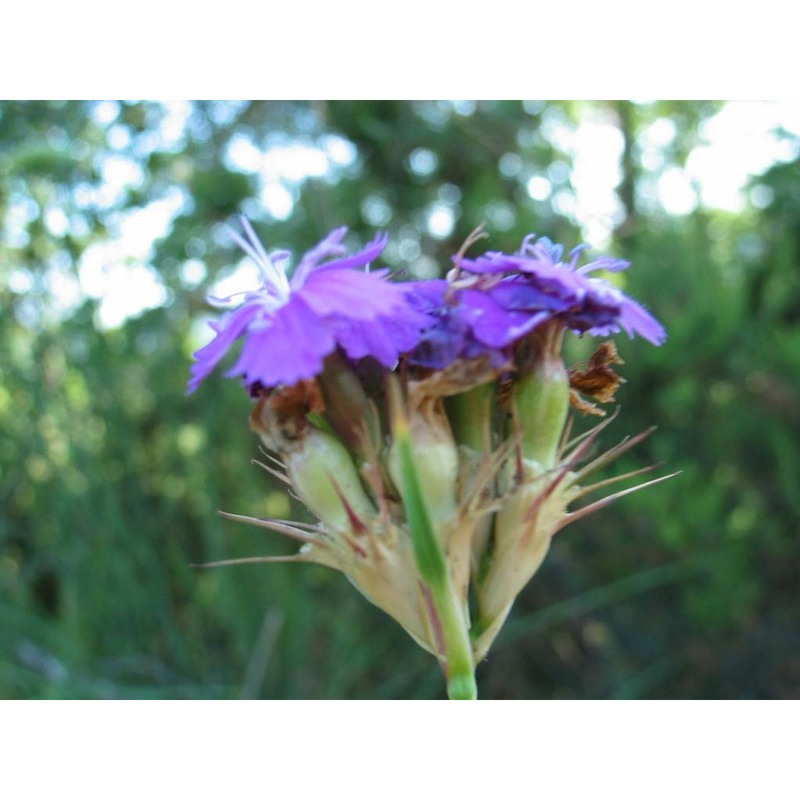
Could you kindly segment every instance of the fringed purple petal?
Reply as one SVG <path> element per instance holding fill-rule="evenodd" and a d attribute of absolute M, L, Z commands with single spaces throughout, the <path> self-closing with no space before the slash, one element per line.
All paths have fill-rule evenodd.
<path fill-rule="evenodd" d="M 283 383 L 292 384 L 300 380 L 312 378 L 321 371 L 323 358 L 335 349 L 336 343 L 332 332 L 299 297 L 293 297 L 288 303 L 276 310 L 265 325 L 250 330 L 239 359 L 236 364 L 226 375 L 230 377 L 241 375 L 248 385 L 258 382 L 268 387 Z"/>
<path fill-rule="evenodd" d="M 475 274 L 488 274 L 505 273 L 510 271 L 508 260 L 510 257 L 504 254 L 495 252 L 488 252 L 477 259 L 460 258 L 457 263 L 460 268 Z M 523 259 L 516 259 L 521 262 Z M 498 256 L 503 257 L 498 260 Z"/>
<path fill-rule="evenodd" d="M 351 269 L 363 267 L 375 260 L 383 252 L 388 240 L 387 234 L 379 235 L 362 250 L 345 258 L 338 257 L 346 255 L 346 249 L 341 243 L 348 231 L 346 226 L 333 231 L 321 242 L 314 248 L 306 253 L 297 267 L 291 279 L 292 289 L 299 289 L 312 273 L 332 268 L 339 269 Z M 334 259 L 325 263 L 319 263 L 328 258 Z"/>
<path fill-rule="evenodd" d="M 647 311 L 639 304 L 630 298 L 625 297 L 621 310 L 620 323 L 630 337 L 637 333 L 655 345 L 660 346 L 666 339 L 666 332 L 662 325 Z"/>
<path fill-rule="evenodd" d="M 390 369 L 394 368 L 398 363 L 400 356 L 410 351 L 420 340 L 423 330 L 431 325 L 431 318 L 405 305 L 399 311 L 391 316 L 382 314 L 369 321 L 355 319 L 351 316 L 337 315 L 329 318 L 337 342 L 344 350 L 348 357 L 353 360 L 371 357 Z M 403 288 L 404 284 L 397 284 L 395 288 Z"/>
<path fill-rule="evenodd" d="M 360 268 L 366 266 L 379 257 L 385 248 L 388 241 L 388 234 L 380 234 L 361 251 L 346 258 L 339 259 L 319 265 L 316 269 L 321 270 L 332 268 L 345 269 Z"/>
<path fill-rule="evenodd" d="M 564 297 L 546 291 L 543 287 L 534 285 L 523 278 L 515 277 L 505 280 L 488 291 L 494 301 L 505 309 L 520 311 L 537 311 L 546 310 L 557 312 L 565 310 L 574 299 L 570 294 Z"/>
<path fill-rule="evenodd" d="M 445 317 L 424 332 L 418 344 L 409 355 L 409 364 L 432 369 L 444 369 L 458 359 L 463 358 L 477 357 L 480 353 L 475 353 L 475 342 L 471 339 L 467 325 L 456 317 Z"/>
<path fill-rule="evenodd" d="M 398 364 L 400 353 L 392 335 L 391 323 L 381 320 L 376 320 L 368 323 L 352 320 L 345 320 L 337 327 L 336 336 L 337 341 L 349 358 L 355 361 L 370 356 L 391 370 Z"/>
<path fill-rule="evenodd" d="M 402 285 L 391 283 L 378 274 L 361 272 L 349 269 L 326 269 L 313 272 L 297 292 L 314 312 L 321 316 L 342 315 L 355 320 L 370 320 L 382 315 L 387 315 L 403 310 L 406 306 L 403 289 L 398 288 Z"/>
<path fill-rule="evenodd" d="M 217 332 L 215 338 L 208 344 L 194 353 L 195 362 L 191 369 L 192 377 L 188 385 L 187 395 L 193 393 L 199 385 L 214 369 L 237 338 L 242 335 L 248 326 L 259 312 L 258 305 L 245 305 L 234 311 L 228 313 L 217 323 L 212 325 Z"/>
<path fill-rule="evenodd" d="M 543 315 L 507 310 L 500 305 L 488 294 L 475 290 L 464 290 L 459 297 L 459 312 L 471 329 L 476 339 L 489 347 L 496 348 L 506 347 L 528 332 L 548 316 L 546 311 Z"/>
<path fill-rule="evenodd" d="M 415 309 L 427 315 L 431 322 L 422 333 L 418 343 L 409 355 L 409 364 L 432 369 L 443 369 L 460 357 L 464 357 L 465 348 L 469 334 L 469 325 L 456 313 L 452 313 L 454 306 L 447 297 L 450 286 L 446 280 L 435 279 L 426 281 L 414 282 L 405 284 L 410 305 Z"/>

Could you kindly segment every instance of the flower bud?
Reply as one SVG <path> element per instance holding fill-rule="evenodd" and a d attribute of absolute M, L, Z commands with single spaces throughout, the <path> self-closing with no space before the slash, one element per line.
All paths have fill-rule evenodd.
<path fill-rule="evenodd" d="M 317 517 L 334 531 L 355 530 L 365 527 L 375 515 L 375 510 L 363 487 L 349 452 L 335 437 L 311 426 L 302 437 L 283 455 L 288 477 L 299 497 Z"/>

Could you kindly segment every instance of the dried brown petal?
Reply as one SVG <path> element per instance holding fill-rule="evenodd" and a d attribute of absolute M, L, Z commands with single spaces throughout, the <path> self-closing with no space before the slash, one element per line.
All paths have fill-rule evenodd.
<path fill-rule="evenodd" d="M 614 342 L 610 340 L 602 343 L 590 357 L 587 370 L 569 369 L 570 385 L 572 390 L 570 399 L 571 405 L 584 413 L 603 416 L 604 412 L 595 405 L 582 398 L 581 395 L 601 403 L 609 403 L 614 402 L 617 388 L 626 381 L 612 369 L 612 365 L 625 363 L 619 356 Z"/>

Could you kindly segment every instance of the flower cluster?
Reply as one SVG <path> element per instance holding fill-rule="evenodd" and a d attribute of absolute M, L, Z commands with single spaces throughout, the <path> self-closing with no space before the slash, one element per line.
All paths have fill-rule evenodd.
<path fill-rule="evenodd" d="M 341 570 L 369 600 L 394 617 L 444 668 L 450 697 L 475 697 L 474 669 L 494 640 L 520 591 L 541 565 L 553 536 L 567 524 L 654 480 L 575 509 L 571 506 L 585 495 L 629 475 L 588 485 L 584 479 L 648 435 L 630 438 L 600 456 L 587 457 L 609 418 L 570 442 L 568 409 L 603 414 L 590 400 L 610 403 L 621 380 L 612 367 L 621 362 L 611 341 L 602 343 L 585 370 L 567 369 L 561 352 L 565 331 L 604 337 L 623 331 L 659 345 L 666 339 L 663 328 L 643 307 L 597 273 L 625 270 L 628 263 L 605 257 L 580 266 L 581 247 L 562 260 L 563 250 L 546 239 L 526 238 L 517 253 L 488 252 L 474 259 L 460 251 L 445 279 L 397 283 L 386 269 L 370 269 L 387 244 L 381 236 L 350 256 L 343 244 L 347 230 L 338 228 L 304 256 L 288 276 L 286 252 L 267 253 L 245 219 L 243 237 L 233 237 L 263 271 L 263 286 L 246 294 L 214 324 L 215 338 L 196 353 L 189 390 L 194 392 L 239 338 L 244 339 L 238 359 L 227 375 L 241 377 L 254 401 L 250 422 L 281 468 L 266 467 L 287 483 L 319 520 L 317 524 L 226 515 L 274 530 L 303 543 L 293 560 L 314 562 Z"/>

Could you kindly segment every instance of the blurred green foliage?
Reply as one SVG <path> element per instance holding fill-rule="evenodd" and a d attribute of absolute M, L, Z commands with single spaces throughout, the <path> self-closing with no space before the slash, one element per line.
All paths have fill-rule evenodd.
<path fill-rule="evenodd" d="M 779 163 L 754 180 L 749 206 L 737 214 L 705 210 L 671 218 L 647 194 L 660 170 L 682 166 L 720 103 L 197 102 L 177 107 L 156 103 L 8 102 L 0 104 L 0 658 L 1 698 L 432 698 L 444 691 L 435 662 L 334 572 L 286 563 L 200 571 L 192 563 L 247 555 L 289 553 L 287 543 L 216 517 L 217 508 L 247 514 L 304 514 L 250 459 L 260 455 L 246 422 L 250 403 L 235 380 L 211 379 L 190 399 L 184 391 L 207 291 L 240 258 L 218 225 L 242 210 L 252 218 L 268 246 L 304 250 L 335 225 L 348 224 L 362 241 L 382 226 L 393 236 L 385 257 L 394 268 L 443 269 L 468 232 L 485 219 L 495 249 L 513 249 L 531 229 L 572 246 L 582 238 L 567 202 L 574 193 L 572 154 L 551 131 L 576 126 L 587 111 L 618 126 L 623 144 L 613 251 L 635 262 L 624 285 L 666 324 L 670 339 L 661 349 L 619 338 L 627 383 L 619 395 L 623 410 L 604 441 L 658 424 L 659 430 L 617 467 L 623 470 L 659 461 L 682 476 L 618 503 L 561 534 L 477 677 L 485 698 L 797 698 L 800 685 L 800 451 L 800 160 Z M 119 326 L 103 324 L 103 291 L 92 291 L 88 252 L 104 253 L 103 270 L 114 266 L 113 244 L 135 212 L 172 202 L 163 235 L 141 244 L 143 257 L 118 256 L 122 265 L 151 264 L 163 299 Z M 661 150 L 659 166 L 647 165 L 640 146 L 642 130 L 666 118 L 677 133 Z M 292 173 L 292 144 L 327 154 L 326 168 Z M 586 358 L 592 343 L 575 340 L 570 356 Z"/>

